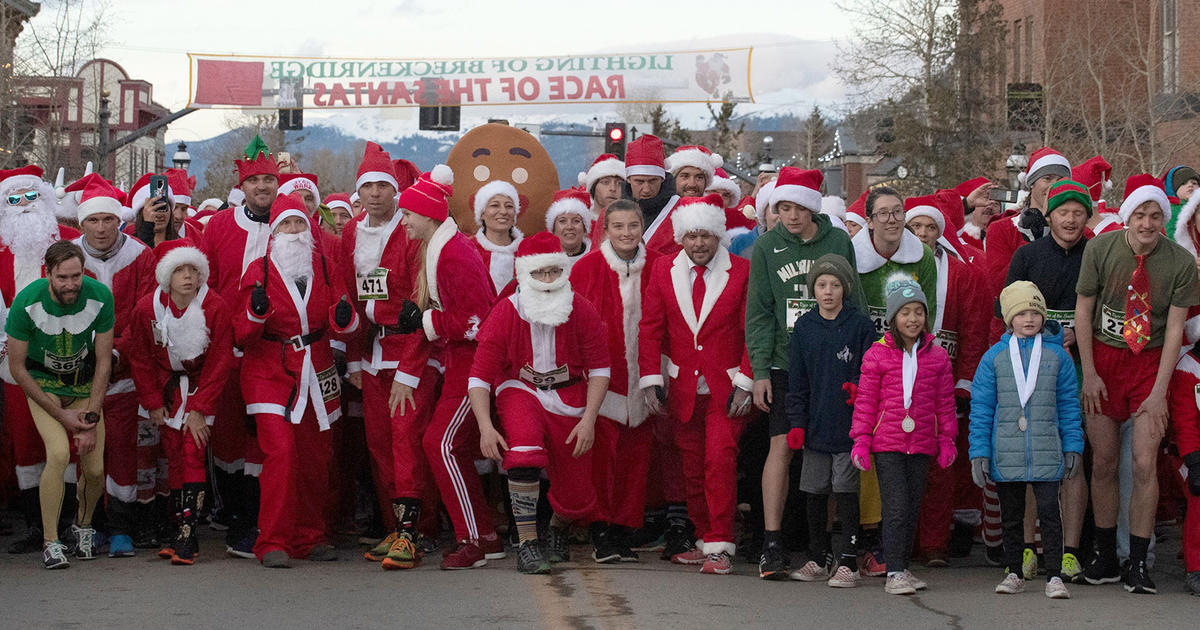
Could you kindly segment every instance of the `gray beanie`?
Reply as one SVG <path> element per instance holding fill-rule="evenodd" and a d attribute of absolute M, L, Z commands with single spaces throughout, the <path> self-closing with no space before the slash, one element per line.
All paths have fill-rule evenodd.
<path fill-rule="evenodd" d="M 843 302 L 852 298 L 854 283 L 858 276 L 857 272 L 843 256 L 831 252 L 818 258 L 812 265 L 806 274 L 809 296 L 815 295 L 815 286 L 817 278 L 821 275 L 833 275 L 841 284 L 843 288 Z"/>
<path fill-rule="evenodd" d="M 885 282 L 886 308 L 886 321 L 888 325 L 892 323 L 898 311 L 906 305 L 913 302 L 917 302 L 928 308 L 925 294 L 918 283 L 913 279 L 911 275 L 903 272 L 897 272 L 890 275 Z"/>

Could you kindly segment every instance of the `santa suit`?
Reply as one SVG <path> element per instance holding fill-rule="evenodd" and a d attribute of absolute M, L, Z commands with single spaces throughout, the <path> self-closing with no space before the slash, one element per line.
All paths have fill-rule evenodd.
<path fill-rule="evenodd" d="M 420 442 L 433 406 L 435 387 L 418 388 L 427 367 L 427 348 L 419 334 L 404 335 L 387 328 L 395 325 L 405 299 L 412 299 L 419 267 L 420 243 L 407 237 L 400 223 L 402 213 L 397 211 L 388 223 L 370 228 L 367 212 L 351 220 L 343 231 L 343 260 L 341 266 L 346 286 L 352 287 L 359 316 L 365 323 L 354 342 L 348 343 L 346 357 L 349 372 L 362 371 L 363 411 L 365 434 L 385 526 L 389 531 L 395 529 L 391 500 L 398 497 L 419 498 L 424 494 L 428 467 Z M 415 411 L 411 408 L 402 416 L 398 407 L 394 415 L 387 408 L 392 382 L 401 382 L 414 388 Z M 432 371 L 431 380 L 436 382 L 437 372 Z"/>
<path fill-rule="evenodd" d="M 646 229 L 643 236 L 643 240 L 649 249 L 656 251 L 667 257 L 672 257 L 682 249 L 674 240 L 674 232 L 672 215 L 675 206 L 680 199 L 679 195 L 673 195 L 652 223 Z"/>
<path fill-rule="evenodd" d="M 1184 354 L 1178 362 L 1170 384 L 1170 419 L 1178 452 L 1181 458 L 1200 450 L 1200 363 L 1193 350 Z M 1186 572 L 1200 571 L 1200 498 L 1184 487 L 1183 492 L 1187 502 L 1183 541 L 1183 552 Z M 1186 479 L 1177 476 L 1186 487 Z"/>
<path fill-rule="evenodd" d="M 642 526 L 648 469 L 650 464 L 653 427 L 639 387 L 638 350 L 639 325 L 652 271 L 660 256 L 640 245 L 633 260 L 626 262 L 617 255 L 608 240 L 602 240 L 598 250 L 583 257 L 573 268 L 570 279 L 575 292 L 589 301 L 608 325 L 607 344 L 611 369 L 611 380 L 598 418 L 593 460 L 593 469 L 601 520 L 629 528 Z"/>
<path fill-rule="evenodd" d="M 980 251 L 984 250 L 984 233 L 983 229 L 971 222 L 967 222 L 962 228 L 958 230 L 957 235 L 961 242 Z"/>
<path fill-rule="evenodd" d="M 1021 213 L 1003 214 L 989 226 L 986 241 L 987 288 L 989 301 L 995 302 L 1004 287 L 1009 265 L 1016 250 L 1035 238 L 1027 229 L 1018 226 Z M 1003 322 L 997 317 L 991 317 L 988 340 L 990 344 L 998 341 L 1005 328 Z M 1050 234 L 1047 226 L 1044 230 L 1044 235 Z"/>
<path fill-rule="evenodd" d="M 433 343 L 432 356 L 444 366 L 444 377 L 439 396 L 423 438 L 423 446 L 442 500 L 453 522 L 456 540 L 478 541 L 482 537 L 495 536 L 474 461 L 479 455 L 479 431 L 470 409 L 467 393 L 467 383 L 476 347 L 476 337 L 494 298 L 491 280 L 476 247 L 467 236 L 460 233 L 452 217 L 442 222 L 426 247 L 424 271 L 432 307 L 423 313 L 423 328 L 426 340 Z M 436 384 L 423 379 L 417 387 L 434 388 Z"/>
<path fill-rule="evenodd" d="M 1090 239 L 1097 235 L 1116 230 L 1124 229 L 1125 225 L 1117 213 L 1109 212 L 1100 212 L 1100 219 L 1094 227 L 1085 227 L 1085 238 Z"/>
<path fill-rule="evenodd" d="M 201 242 L 204 225 L 192 218 L 186 218 L 182 223 L 177 226 L 177 233 L 179 238 L 187 240 L 195 245 L 199 246 Z M 130 221 L 124 225 L 122 232 L 132 237 L 136 237 L 136 222 Z"/>
<path fill-rule="evenodd" d="M 327 333 L 349 334 L 358 328 L 357 314 L 345 329 L 336 328 L 333 312 L 338 299 L 347 292 L 331 263 L 315 247 L 311 274 L 302 295 L 296 284 L 285 279 L 269 256 L 250 265 L 241 281 L 240 298 L 241 314 L 233 317 L 237 344 L 244 349 L 241 385 L 247 413 L 255 416 L 259 445 L 264 455 L 260 482 L 259 535 L 253 551 L 260 561 L 267 552 L 282 550 L 292 557 L 306 557 L 315 545 L 327 542 L 325 516 L 333 445 L 327 429 L 340 417 L 340 381 L 326 337 Z M 261 318 L 250 310 L 252 291 L 258 282 L 265 286 L 271 310 Z"/>
<path fill-rule="evenodd" d="M 511 229 L 514 237 L 510 245 L 498 245 L 487 239 L 482 228 L 475 235 L 475 241 L 485 266 L 488 270 L 496 294 L 501 293 L 515 277 L 514 266 L 514 257 L 516 250 L 523 238 L 523 234 L 515 228 Z"/>
<path fill-rule="evenodd" d="M 134 309 L 128 331 L 130 361 L 139 404 L 143 410 L 165 408 L 165 427 L 160 433 L 164 451 L 168 459 L 169 488 L 180 491 L 184 483 L 205 483 L 205 449 L 197 447 L 192 437 L 182 430 L 188 412 L 195 411 L 203 415 L 211 427 L 218 401 L 233 362 L 233 334 L 231 316 L 224 300 L 207 286 L 203 286 L 185 311 L 178 308 L 161 287 L 141 298 Z M 201 354 L 189 359 L 181 359 L 177 345 L 200 349 Z"/>
<path fill-rule="evenodd" d="M 24 392 L 12 379 L 6 369 L 4 375 L 4 411 L 8 434 L 12 447 L 16 478 L 20 490 L 31 490 L 38 487 L 45 460 L 45 453 L 42 440 L 34 425 Z M 28 259 L 16 260 L 12 251 L 6 245 L 0 244 L 0 295 L 6 308 L 10 306 L 15 295 L 32 281 L 44 276 L 41 261 Z M 57 240 L 73 239 L 81 235 L 77 230 L 63 226 L 58 226 Z M 73 464 L 67 469 L 67 483 L 75 483 L 75 468 Z"/>
<path fill-rule="evenodd" d="M 85 272 L 110 288 L 114 297 L 114 352 L 116 359 L 104 403 L 104 413 L 106 421 L 105 449 L 104 453 L 107 491 L 110 497 L 124 503 L 151 501 L 155 496 L 159 449 L 158 429 L 147 419 L 139 420 L 137 398 L 129 360 L 120 360 L 128 357 L 130 341 L 127 332 L 135 304 L 157 286 L 154 276 L 155 258 L 151 250 L 135 238 L 125 236 L 118 250 L 106 260 L 91 257 L 85 248 Z M 84 236 L 79 236 L 72 241 L 82 247 Z M 116 527 L 121 528 L 129 524 L 117 522 Z"/>
<path fill-rule="evenodd" d="M 579 294 L 573 294 L 567 321 L 557 326 L 530 322 L 523 316 L 520 305 L 521 295 L 519 291 L 496 304 L 478 336 L 478 346 L 470 372 L 470 388 L 482 388 L 495 393 L 497 415 L 508 446 L 502 464 L 505 469 L 526 468 L 545 469 L 550 481 L 549 501 L 555 513 L 570 521 L 590 522 L 596 518 L 596 495 L 592 483 L 592 451 L 577 458 L 573 456 L 574 444 L 565 442 L 585 412 L 589 377 L 609 377 L 609 362 L 603 334 L 604 324 L 593 306 Z"/>
<path fill-rule="evenodd" d="M 745 307 L 748 285 L 749 262 L 733 256 L 722 246 L 703 271 L 703 299 L 694 294 L 697 273 L 685 252 L 659 262 L 652 271 L 639 332 L 640 387 L 667 386 L 667 411 L 676 422 L 676 439 L 682 455 L 689 513 L 703 542 L 703 553 L 735 552 L 733 527 L 736 493 L 738 441 L 746 424 L 745 419 L 726 416 L 726 406 L 735 384 L 749 392 L 752 386 L 744 339 Z M 662 373 L 661 356 L 666 357 L 667 384 Z"/>

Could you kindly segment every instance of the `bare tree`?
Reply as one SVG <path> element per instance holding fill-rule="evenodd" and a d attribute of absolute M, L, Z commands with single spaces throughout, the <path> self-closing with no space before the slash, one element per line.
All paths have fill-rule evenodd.
<path fill-rule="evenodd" d="M 805 120 L 801 129 L 801 140 L 803 144 L 799 153 L 803 160 L 803 167 L 810 169 L 817 168 L 819 159 L 832 148 L 833 140 L 833 128 L 818 106 L 814 105 L 810 115 Z"/>
<path fill-rule="evenodd" d="M 714 135 L 709 149 L 724 156 L 731 156 L 737 153 L 741 146 L 741 141 L 745 128 L 745 123 L 740 121 L 735 128 L 733 123 L 734 111 L 737 103 L 727 100 L 722 102 L 715 110 L 711 104 L 706 105 L 712 121 L 711 129 Z"/>
<path fill-rule="evenodd" d="M 225 198 L 232 187 L 237 184 L 235 160 L 245 159 L 244 150 L 256 135 L 260 135 L 274 155 L 286 150 L 284 132 L 278 129 L 278 117 L 276 112 L 272 111 L 268 113 L 246 114 L 230 114 L 225 119 L 225 126 L 230 130 L 218 139 L 210 152 L 214 157 L 203 172 L 204 186 L 202 195 L 192 195 L 199 198 L 208 197 Z M 289 151 L 298 164 L 304 156 L 296 151 Z"/>

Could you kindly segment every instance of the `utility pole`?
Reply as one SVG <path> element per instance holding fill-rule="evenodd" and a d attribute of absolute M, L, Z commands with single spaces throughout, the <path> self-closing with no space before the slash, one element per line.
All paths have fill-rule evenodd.
<path fill-rule="evenodd" d="M 102 90 L 98 114 L 97 131 L 98 136 L 97 147 L 97 171 L 104 177 L 108 179 L 112 177 L 108 167 L 109 163 L 108 156 L 109 150 L 109 121 L 111 114 L 109 107 L 109 98 L 110 94 L 108 90 Z"/>

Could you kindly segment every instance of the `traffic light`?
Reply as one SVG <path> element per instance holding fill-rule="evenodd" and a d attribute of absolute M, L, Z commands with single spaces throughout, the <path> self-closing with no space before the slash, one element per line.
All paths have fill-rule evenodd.
<path fill-rule="evenodd" d="M 620 159 L 624 160 L 626 144 L 626 123 L 606 123 L 605 132 L 605 153 L 610 153 L 615 155 Z"/>

